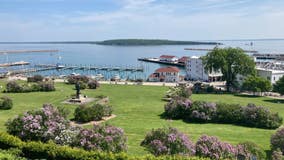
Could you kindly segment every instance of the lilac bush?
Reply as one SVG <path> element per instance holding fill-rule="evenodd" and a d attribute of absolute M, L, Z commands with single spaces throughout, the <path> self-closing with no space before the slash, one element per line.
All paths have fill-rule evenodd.
<path fill-rule="evenodd" d="M 82 128 L 78 127 L 71 126 L 70 128 L 63 130 L 55 137 L 55 143 L 62 145 L 69 145 L 71 146 L 75 144 L 76 142 L 76 140 Z"/>
<path fill-rule="evenodd" d="M 243 123 L 248 126 L 251 126 L 261 128 L 265 128 L 274 129 L 279 127 L 282 123 L 282 118 L 277 114 L 279 113 L 274 114 L 270 112 L 267 108 L 261 106 L 257 106 L 253 104 L 249 104 L 245 107 L 243 107 Z"/>
<path fill-rule="evenodd" d="M 22 115 L 20 115 L 13 119 L 8 120 L 6 124 L 7 128 L 7 132 L 11 134 L 19 137 L 23 140 L 40 140 L 45 142 L 49 140 L 53 140 L 56 136 L 58 136 L 61 131 L 68 128 L 69 127 L 69 123 L 60 113 L 56 108 L 49 104 L 45 104 L 41 110 L 31 111 L 26 112 Z"/>
<path fill-rule="evenodd" d="M 194 101 L 192 105 L 191 113 L 187 118 L 192 121 L 195 121 L 204 122 L 213 120 L 214 116 L 215 118 L 217 107 L 216 109 L 216 105 L 217 104 L 203 101 Z"/>
<path fill-rule="evenodd" d="M 280 149 L 280 150 L 283 154 L 284 150 L 284 128 L 279 128 L 276 132 L 276 133 L 271 136 L 271 140 L 270 141 L 271 145 L 271 149 L 274 150 Z"/>
<path fill-rule="evenodd" d="M 145 139 L 141 142 L 141 146 L 145 147 L 145 148 L 153 154 L 157 156 L 164 155 L 173 155 L 177 154 L 182 155 L 186 155 L 191 156 L 195 154 L 195 150 L 194 143 L 184 134 L 178 131 L 177 129 L 169 127 L 170 128 L 161 128 L 154 130 L 154 129 L 146 135 Z"/>
<path fill-rule="evenodd" d="M 222 142 L 216 137 L 212 136 L 202 135 L 198 140 L 196 144 L 196 155 L 203 157 L 208 157 L 211 159 L 224 159 L 228 158 L 229 159 L 233 159 L 235 156 L 237 151 L 235 147 L 233 145 L 223 142 Z"/>
<path fill-rule="evenodd" d="M 99 125 L 95 125 L 93 129 L 82 129 L 76 138 L 78 140 L 77 141 L 74 145 L 74 146 L 79 147 L 81 147 L 87 150 L 98 150 L 103 151 L 112 152 L 116 153 L 126 151 L 127 149 L 127 143 L 126 145 L 127 139 L 125 135 L 124 136 L 124 131 L 120 128 L 118 128 L 113 126 L 105 125 L 107 126 Z"/>
<path fill-rule="evenodd" d="M 190 99 L 184 98 L 172 98 L 171 101 L 166 104 L 164 108 L 165 110 L 165 116 L 168 116 L 166 117 L 176 119 L 183 118 L 184 118 L 190 110 L 190 109 L 192 105 L 192 101 Z"/>

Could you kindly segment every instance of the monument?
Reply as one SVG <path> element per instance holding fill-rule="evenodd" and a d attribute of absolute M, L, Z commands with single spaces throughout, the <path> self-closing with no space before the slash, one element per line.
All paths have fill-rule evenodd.
<path fill-rule="evenodd" d="M 76 98 L 79 99 L 80 99 L 80 85 L 78 81 L 75 85 L 76 93 Z"/>
<path fill-rule="evenodd" d="M 83 104 L 88 103 L 94 100 L 94 98 L 88 98 L 86 95 L 82 96 L 81 95 L 81 91 L 80 93 L 81 88 L 80 84 L 78 81 L 75 85 L 76 95 L 74 96 L 73 94 L 73 97 L 63 102 L 63 103 L 70 104 Z"/>

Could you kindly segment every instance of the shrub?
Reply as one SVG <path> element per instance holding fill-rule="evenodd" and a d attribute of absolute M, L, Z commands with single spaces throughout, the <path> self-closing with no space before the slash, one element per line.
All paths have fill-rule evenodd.
<path fill-rule="evenodd" d="M 211 103 L 203 101 L 194 101 L 192 105 L 191 114 L 186 118 L 192 121 L 196 121 L 201 122 L 211 121 L 215 116 L 216 114 L 216 105 L 215 103 Z"/>
<path fill-rule="evenodd" d="M 272 135 L 270 141 L 271 145 L 271 149 L 273 150 L 277 150 L 279 148 L 282 153 L 284 152 L 284 128 L 279 128 L 276 132 L 276 133 Z"/>
<path fill-rule="evenodd" d="M 87 84 L 82 81 L 79 81 L 80 89 L 83 90 L 87 88 Z"/>
<path fill-rule="evenodd" d="M 6 90 L 7 92 L 18 93 L 23 91 L 23 89 L 17 82 L 13 81 L 9 81 L 6 85 Z"/>
<path fill-rule="evenodd" d="M 175 98 L 179 97 L 188 98 L 191 96 L 192 92 L 191 88 L 184 85 L 179 85 L 181 86 L 171 87 L 170 90 L 168 90 L 165 97 L 168 98 Z"/>
<path fill-rule="evenodd" d="M 89 77 L 82 75 L 75 76 L 71 75 L 73 76 L 68 76 L 67 79 L 68 84 L 76 84 L 77 82 L 81 82 L 80 81 L 84 83 L 88 83 L 90 79 Z"/>
<path fill-rule="evenodd" d="M 95 89 L 99 87 L 99 85 L 98 81 L 94 80 L 90 80 L 87 84 L 89 89 Z"/>
<path fill-rule="evenodd" d="M 78 140 L 76 146 L 81 147 L 87 150 L 98 150 L 116 153 L 126 151 L 127 149 L 126 142 L 127 140 L 123 130 L 119 128 L 113 126 L 105 125 L 107 126 L 99 125 L 95 125 L 93 129 L 82 129 L 78 135 L 77 140 Z"/>
<path fill-rule="evenodd" d="M 63 130 L 55 137 L 55 141 L 57 144 L 64 145 L 71 145 L 69 146 L 75 145 L 77 137 L 80 132 L 81 128 L 79 127 L 70 127 L 70 128 Z"/>
<path fill-rule="evenodd" d="M 11 134 L 19 137 L 24 140 L 40 140 L 45 142 L 46 141 L 54 139 L 61 131 L 62 130 L 68 128 L 69 123 L 64 118 L 59 112 L 56 108 L 51 105 L 47 104 L 45 104 L 41 110 L 29 111 L 22 115 L 20 115 L 13 119 L 8 120 L 6 124 L 7 128 L 7 132 Z"/>
<path fill-rule="evenodd" d="M 44 78 L 43 76 L 39 75 L 35 75 L 31 77 L 29 77 L 27 78 L 27 82 L 42 82 Z"/>
<path fill-rule="evenodd" d="M 274 114 L 272 113 L 266 108 L 260 106 L 258 107 L 253 104 L 248 104 L 247 107 L 243 107 L 243 121 L 244 125 L 249 126 L 261 128 L 265 128 L 274 129 L 279 127 L 282 123 L 282 118 L 277 114 L 279 113 Z"/>
<path fill-rule="evenodd" d="M 235 147 L 227 143 L 222 142 L 216 137 L 212 136 L 202 135 L 198 140 L 196 144 L 196 155 L 204 157 L 208 157 L 211 159 L 224 159 L 229 158 L 227 159 L 232 159 L 234 158 L 236 154 L 236 150 Z"/>
<path fill-rule="evenodd" d="M 216 122 L 223 123 L 237 124 L 241 122 L 243 117 L 241 112 L 242 108 L 239 104 L 231 104 L 221 103 L 217 103 L 216 107 L 217 107 L 216 115 L 215 120 Z"/>
<path fill-rule="evenodd" d="M 271 158 L 273 160 L 283 160 L 283 153 L 279 150 L 281 149 L 276 149 L 278 150 L 274 150 L 272 153 Z"/>
<path fill-rule="evenodd" d="M 110 116 L 112 112 L 112 110 L 111 106 L 98 104 L 94 104 L 96 105 L 90 106 L 82 105 L 76 108 L 75 112 L 74 113 L 75 120 L 79 122 L 83 122 L 96 121 L 100 120 L 105 116 Z"/>
<path fill-rule="evenodd" d="M 13 102 L 11 98 L 7 97 L 1 97 L 0 100 L 0 109 L 4 109 L 7 110 L 12 108 L 13 106 Z"/>
<path fill-rule="evenodd" d="M 15 93 L 24 93 L 28 92 L 45 91 L 43 92 L 51 91 L 55 91 L 55 88 L 54 83 L 50 82 L 42 82 L 30 84 L 23 84 L 21 85 L 15 82 L 16 81 L 11 81 L 6 84 L 6 92 Z"/>
<path fill-rule="evenodd" d="M 242 156 L 243 160 L 245 157 L 249 157 L 251 159 L 257 159 L 259 160 L 266 159 L 266 154 L 262 148 L 261 148 L 256 144 L 252 142 L 244 142 L 237 145 L 238 154 L 237 156 L 240 160 Z"/>
<path fill-rule="evenodd" d="M 39 86 L 40 90 L 38 91 L 42 91 L 46 92 L 51 91 L 55 91 L 55 88 L 54 83 L 50 82 L 43 82 L 39 83 Z"/>
<path fill-rule="evenodd" d="M 182 98 L 172 98 L 171 101 L 166 104 L 164 108 L 165 112 L 164 111 L 166 117 L 176 119 L 184 118 L 190 111 L 190 109 L 192 105 L 192 101 L 190 99 Z"/>
<path fill-rule="evenodd" d="M 194 145 L 186 135 L 178 131 L 177 129 L 169 127 L 170 128 L 161 128 L 154 130 L 154 129 L 150 132 L 149 132 L 141 143 L 141 146 L 145 147 L 146 149 L 156 156 L 165 155 L 173 155 L 177 154 L 182 155 L 187 155 L 191 156 L 195 154 L 195 149 Z"/>

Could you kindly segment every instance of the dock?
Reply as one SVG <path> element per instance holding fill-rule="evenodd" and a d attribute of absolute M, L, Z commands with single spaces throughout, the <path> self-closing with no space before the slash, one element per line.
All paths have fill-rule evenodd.
<path fill-rule="evenodd" d="M 54 52 L 59 52 L 59 50 L 3 50 L 5 51 L 0 51 L 0 54 L 7 54 L 22 53 L 29 53 L 44 52 L 49 52 L 47 53 Z"/>
<path fill-rule="evenodd" d="M 185 67 L 185 64 L 183 63 L 174 62 L 162 61 L 160 59 L 156 58 L 138 58 L 138 61 L 142 61 L 155 63 L 169 65 L 177 66 L 181 67 Z"/>
<path fill-rule="evenodd" d="M 20 61 L 18 62 L 4 63 L 0 64 L 0 67 L 5 67 L 18 66 L 28 65 L 31 63 L 23 61 Z"/>
<path fill-rule="evenodd" d="M 184 50 L 189 50 L 202 51 L 209 51 L 207 52 L 212 51 L 213 51 L 213 49 L 209 49 L 199 48 L 184 48 Z M 249 53 L 258 53 L 258 51 L 254 50 L 243 50 L 244 52 Z"/>
<path fill-rule="evenodd" d="M 284 54 L 274 54 L 270 53 L 272 54 L 267 53 L 263 54 L 257 53 L 259 54 L 253 54 L 252 56 L 256 58 L 254 59 L 261 60 L 277 60 L 284 61 Z"/>

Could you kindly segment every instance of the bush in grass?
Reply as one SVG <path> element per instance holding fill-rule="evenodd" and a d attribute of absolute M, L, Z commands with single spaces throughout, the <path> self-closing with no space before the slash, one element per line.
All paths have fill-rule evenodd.
<path fill-rule="evenodd" d="M 45 104 L 41 110 L 28 111 L 22 115 L 20 115 L 13 119 L 8 120 L 6 124 L 7 130 L 7 132 L 11 134 L 19 137 L 24 140 L 40 140 L 45 142 L 49 140 L 53 140 L 61 131 L 69 127 L 69 122 L 63 117 L 57 109 L 51 105 L 47 104 Z"/>
<path fill-rule="evenodd" d="M 13 81 L 9 81 L 6 85 L 6 90 L 7 92 L 18 93 L 23 91 L 23 89 L 17 82 Z"/>
<path fill-rule="evenodd" d="M 68 84 L 76 84 L 76 83 L 81 81 L 81 82 L 85 83 L 85 84 L 89 82 L 90 78 L 86 76 L 82 75 L 74 76 L 76 75 L 70 75 L 72 76 L 68 76 L 67 79 Z"/>
<path fill-rule="evenodd" d="M 166 117 L 176 119 L 184 118 L 190 111 L 192 105 L 192 101 L 190 99 L 184 98 L 172 98 L 171 101 L 166 104 L 164 108 L 165 112 L 164 111 Z"/>
<path fill-rule="evenodd" d="M 250 159 L 255 159 L 259 160 L 266 159 L 266 155 L 265 151 L 256 144 L 252 142 L 244 142 L 239 144 L 238 143 L 237 148 L 238 153 L 237 155 L 238 159 L 245 159 L 246 157 L 250 157 Z"/>
<path fill-rule="evenodd" d="M 73 127 L 71 126 L 70 128 L 62 130 L 55 138 L 55 143 L 62 145 L 71 145 L 69 146 L 75 145 L 75 144 L 77 140 L 77 138 L 81 130 L 81 128 L 79 127 Z"/>
<path fill-rule="evenodd" d="M 284 150 L 284 128 L 282 127 L 283 128 L 279 128 L 276 132 L 276 133 L 272 135 L 270 141 L 271 145 L 271 149 L 274 150 L 280 149 L 280 150 L 283 154 Z"/>
<path fill-rule="evenodd" d="M 27 78 L 27 82 L 42 82 L 44 78 L 43 76 L 39 75 L 35 75 L 31 77 L 29 77 Z"/>
<path fill-rule="evenodd" d="M 187 116 L 187 119 L 191 121 L 203 122 L 210 121 L 215 117 L 217 108 L 216 109 L 216 105 L 217 104 L 203 101 L 194 101 L 192 105 L 191 111 L 190 115 Z"/>
<path fill-rule="evenodd" d="M 89 89 L 95 89 L 99 87 L 99 82 L 95 80 L 90 80 L 87 84 Z"/>
<path fill-rule="evenodd" d="M 276 112 L 275 114 L 270 112 L 267 108 L 259 106 L 257 106 L 253 104 L 249 104 L 245 107 L 243 107 L 243 121 L 244 125 L 249 126 L 261 128 L 265 128 L 274 129 L 279 127 L 282 123 L 282 118 Z"/>
<path fill-rule="evenodd" d="M 125 135 L 124 136 L 124 131 L 120 128 L 118 128 L 113 126 L 105 125 L 107 126 L 101 125 L 95 125 L 93 129 L 82 129 L 78 135 L 76 139 L 77 139 L 76 147 L 81 147 L 87 150 L 98 150 L 103 151 L 112 152 L 116 153 L 126 151 L 127 149 L 127 144 L 126 146 L 127 139 Z"/>
<path fill-rule="evenodd" d="M 1 97 L 0 100 L 0 109 L 4 109 L 7 110 L 12 108 L 13 106 L 13 102 L 11 98 L 7 97 Z"/>
<path fill-rule="evenodd" d="M 107 105 L 96 104 L 92 106 L 90 106 L 82 105 L 76 108 L 74 114 L 75 120 L 79 122 L 83 122 L 96 121 L 100 120 L 105 116 L 110 116 L 112 112 L 112 107 Z"/>
<path fill-rule="evenodd" d="M 55 87 L 53 82 L 40 82 L 39 85 L 40 90 L 39 91 L 49 92 L 50 91 L 55 91 Z"/>
<path fill-rule="evenodd" d="M 196 144 L 196 155 L 203 157 L 208 157 L 211 159 L 234 159 L 234 158 L 236 154 L 236 148 L 233 146 L 227 143 L 222 142 L 216 137 L 212 136 L 202 135 L 198 140 Z"/>
<path fill-rule="evenodd" d="M 178 98 L 176 97 L 189 98 L 192 94 L 192 89 L 190 87 L 183 85 L 179 85 L 181 86 L 171 87 L 170 88 L 167 92 L 165 96 L 167 98 Z"/>
<path fill-rule="evenodd" d="M 79 81 L 80 89 L 83 90 L 87 88 L 87 84 L 82 81 Z"/>
<path fill-rule="evenodd" d="M 237 104 L 231 104 L 221 103 L 217 103 L 216 105 L 217 109 L 216 114 L 215 121 L 221 123 L 237 124 L 241 122 L 243 118 L 242 113 L 242 109 L 241 105 Z"/>
<path fill-rule="evenodd" d="M 149 132 L 141 143 L 141 146 L 145 147 L 145 148 L 153 154 L 157 156 L 164 155 L 175 155 L 177 154 L 182 155 L 186 155 L 191 156 L 195 154 L 195 150 L 194 143 L 184 134 L 178 131 L 177 129 L 169 127 L 170 128 L 161 128 L 154 130 L 154 129 L 150 132 Z"/>
<path fill-rule="evenodd" d="M 281 149 L 278 149 L 273 151 L 271 156 L 271 160 L 283 160 L 283 153 L 279 150 Z"/>

